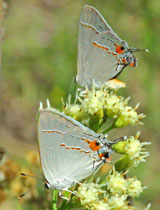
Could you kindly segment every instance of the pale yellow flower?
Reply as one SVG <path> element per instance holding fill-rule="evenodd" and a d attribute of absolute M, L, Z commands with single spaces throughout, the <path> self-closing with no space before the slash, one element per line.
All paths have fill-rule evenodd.
<path fill-rule="evenodd" d="M 107 189 L 113 194 L 126 194 L 128 184 L 127 183 L 126 179 L 124 179 L 124 177 L 121 173 L 117 172 L 113 167 L 112 173 L 111 171 L 107 178 Z"/>
<path fill-rule="evenodd" d="M 70 116 L 75 119 L 77 116 L 77 115 L 80 111 L 81 110 L 81 106 L 78 104 L 71 104 L 73 105 L 69 104 L 64 107 L 64 112 L 65 114 Z"/>
<path fill-rule="evenodd" d="M 109 208 L 111 207 L 107 204 L 109 203 L 104 202 L 106 201 L 101 200 L 100 201 L 93 204 L 93 207 L 89 208 L 92 210 L 110 210 L 113 208 Z"/>
<path fill-rule="evenodd" d="M 131 125 L 144 124 L 139 120 L 142 119 L 146 116 L 143 114 L 138 114 L 136 111 L 137 108 L 133 108 L 130 106 L 124 106 L 122 110 L 121 108 L 120 114 L 116 120 L 115 125 L 115 127 L 119 127 L 118 128 L 129 125 L 130 123 Z"/>
<path fill-rule="evenodd" d="M 90 113 L 88 114 L 93 115 L 100 112 L 104 113 L 103 112 L 103 107 L 105 102 L 104 93 L 104 92 L 100 90 L 96 91 L 97 90 L 93 90 L 88 92 L 88 97 L 84 98 L 82 102 L 82 108 L 83 108 L 85 112 Z M 101 114 L 101 117 L 103 117 L 103 114 Z"/>
<path fill-rule="evenodd" d="M 98 202 L 99 200 L 99 194 L 103 193 L 104 191 L 101 190 L 99 185 L 97 184 L 92 183 L 86 184 L 85 183 L 81 185 L 78 188 L 77 195 L 80 199 L 82 205 L 90 205 L 95 202 Z"/>
<path fill-rule="evenodd" d="M 132 197 L 139 197 L 139 196 L 143 191 L 146 187 L 142 187 L 142 185 L 140 181 L 138 180 L 136 179 L 138 178 L 131 178 L 127 180 L 128 182 L 127 194 Z"/>
<path fill-rule="evenodd" d="M 130 137 L 129 137 L 125 146 L 124 149 L 125 154 L 128 154 L 131 160 L 132 159 L 133 159 L 139 156 L 140 154 L 142 145 L 141 144 L 139 140 L 138 140 L 134 138 L 136 137 L 132 136 Z"/>
<path fill-rule="evenodd" d="M 106 115 L 109 117 L 113 117 L 113 118 L 117 117 L 120 113 L 120 109 L 121 110 L 123 106 L 123 102 L 122 102 L 121 98 L 116 95 L 112 93 L 110 94 L 108 94 L 106 98 L 104 107 Z"/>
<path fill-rule="evenodd" d="M 112 146 L 112 149 L 118 153 L 127 155 L 125 159 L 131 163 L 128 165 L 136 167 L 138 166 L 140 162 L 144 162 L 146 161 L 145 158 L 149 156 L 149 151 L 148 153 L 144 147 L 145 146 L 152 144 L 149 142 L 140 142 L 140 140 L 138 140 L 139 136 L 140 136 L 140 132 L 136 132 L 138 133 L 134 136 L 130 136 L 127 140 L 127 141 L 118 142 L 118 143 Z"/>
<path fill-rule="evenodd" d="M 126 202 L 127 196 L 123 195 L 119 195 L 117 194 L 113 196 L 112 196 L 108 199 L 108 203 L 111 208 L 112 206 L 112 209 L 119 209 L 125 205 L 126 205 Z"/>

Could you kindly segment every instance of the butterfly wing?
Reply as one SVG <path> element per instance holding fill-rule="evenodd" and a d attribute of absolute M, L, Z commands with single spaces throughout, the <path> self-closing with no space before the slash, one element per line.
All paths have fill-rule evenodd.
<path fill-rule="evenodd" d="M 93 7 L 89 5 L 84 5 L 84 6 L 81 13 L 80 22 L 80 26 L 84 26 L 83 29 L 92 29 L 93 32 L 94 30 L 96 34 L 98 34 L 105 31 L 109 31 L 113 32 L 113 31 L 109 25 L 100 13 L 100 12 Z"/>
<path fill-rule="evenodd" d="M 46 179 L 53 188 L 61 189 L 65 189 L 71 186 L 75 181 L 79 181 L 85 178 L 94 172 L 94 167 L 93 167 L 97 153 L 91 150 L 88 145 L 84 139 L 96 140 L 98 134 L 95 133 L 81 124 L 69 117 L 53 109 L 49 108 L 50 109 L 41 109 L 39 113 L 38 124 L 38 134 L 40 155 L 41 163 L 43 172 Z"/>
<path fill-rule="evenodd" d="M 114 77 L 120 73 L 124 67 L 124 64 L 120 62 L 120 58 L 121 54 L 125 51 L 126 47 L 117 37 L 115 37 L 113 33 L 109 32 L 104 32 L 96 36 L 92 44 L 89 49 L 89 53 L 88 62 L 90 69 L 88 77 L 89 77 L 88 86 L 92 85 L 91 81 L 93 81 L 94 80 L 96 85 L 99 86 L 103 85 L 106 81 Z M 121 50 L 121 46 L 122 48 L 124 50 Z"/>
<path fill-rule="evenodd" d="M 97 39 L 96 36 L 100 38 L 100 34 L 104 32 L 110 32 L 119 42 L 123 41 L 116 35 L 108 24 L 100 13 L 94 8 L 90 6 L 86 5 L 85 5 L 82 11 L 80 19 L 79 30 L 78 52 L 78 70 L 77 81 L 82 87 L 86 86 L 91 87 L 92 83 L 93 78 L 97 82 L 101 84 L 108 79 L 112 78 L 110 73 L 108 72 L 108 68 L 110 72 L 111 72 L 116 69 L 116 59 L 109 55 L 107 55 L 99 49 L 95 50 L 93 46 L 93 42 Z M 99 74 L 104 76 L 103 77 L 103 81 L 101 81 L 101 76 L 97 78 L 97 72 L 103 72 Z M 109 39 L 107 43 L 105 44 L 110 44 L 110 43 Z M 106 71 L 103 70 L 107 67 Z M 107 75 L 107 79 L 105 76 L 103 75 Z M 113 65 L 110 64 L 113 62 Z M 102 64 L 98 64 L 102 62 Z"/>

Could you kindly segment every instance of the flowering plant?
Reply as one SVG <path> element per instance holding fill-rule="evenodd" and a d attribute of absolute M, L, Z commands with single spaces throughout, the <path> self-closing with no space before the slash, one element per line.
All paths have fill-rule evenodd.
<path fill-rule="evenodd" d="M 129 177 L 128 173 L 133 167 L 137 167 L 141 162 L 145 162 L 146 158 L 149 154 L 144 146 L 149 145 L 151 142 L 139 142 L 140 132 L 137 132 L 135 136 L 128 137 L 127 140 L 118 142 L 112 146 L 112 150 L 122 155 L 114 164 L 113 168 L 102 178 L 97 179 L 98 181 L 94 182 L 94 177 L 88 181 L 81 184 L 74 190 L 74 194 L 70 195 L 70 202 L 63 201 L 59 209 L 74 209 L 109 210 L 138 210 L 140 209 L 133 206 L 133 199 L 140 196 L 140 195 L 146 187 L 142 185 L 141 181 L 134 177 Z M 139 104 L 137 104 L 134 108 L 129 105 L 130 98 L 125 98 L 118 95 L 118 89 L 123 86 L 124 88 L 124 83 L 118 83 L 121 85 L 113 87 L 109 82 L 106 87 L 105 85 L 99 89 L 95 88 L 94 83 L 91 90 L 87 89 L 84 91 L 77 90 L 75 102 L 71 104 L 71 95 L 68 99 L 68 102 L 63 107 L 63 112 L 96 132 L 105 134 L 114 129 L 132 125 L 143 124 L 141 120 L 146 116 L 143 114 L 138 114 L 137 111 Z M 57 209 L 56 205 L 57 197 L 56 191 L 53 192 L 53 209 Z M 150 204 L 144 209 L 147 210 L 150 208 Z"/>

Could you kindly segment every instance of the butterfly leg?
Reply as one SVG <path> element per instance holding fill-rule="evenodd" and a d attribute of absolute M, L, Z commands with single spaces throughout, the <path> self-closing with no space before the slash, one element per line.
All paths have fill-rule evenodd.
<path fill-rule="evenodd" d="M 68 198 L 64 196 L 62 196 L 62 191 L 59 191 L 59 197 L 68 201 L 69 201 L 69 198 Z"/>

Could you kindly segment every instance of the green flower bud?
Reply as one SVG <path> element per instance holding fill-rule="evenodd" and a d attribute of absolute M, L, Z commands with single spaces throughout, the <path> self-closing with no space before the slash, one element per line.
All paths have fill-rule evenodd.
<path fill-rule="evenodd" d="M 119 141 L 119 142 L 113 145 L 112 148 L 114 151 L 120 154 L 126 154 L 125 147 L 127 143 L 126 141 Z"/>

